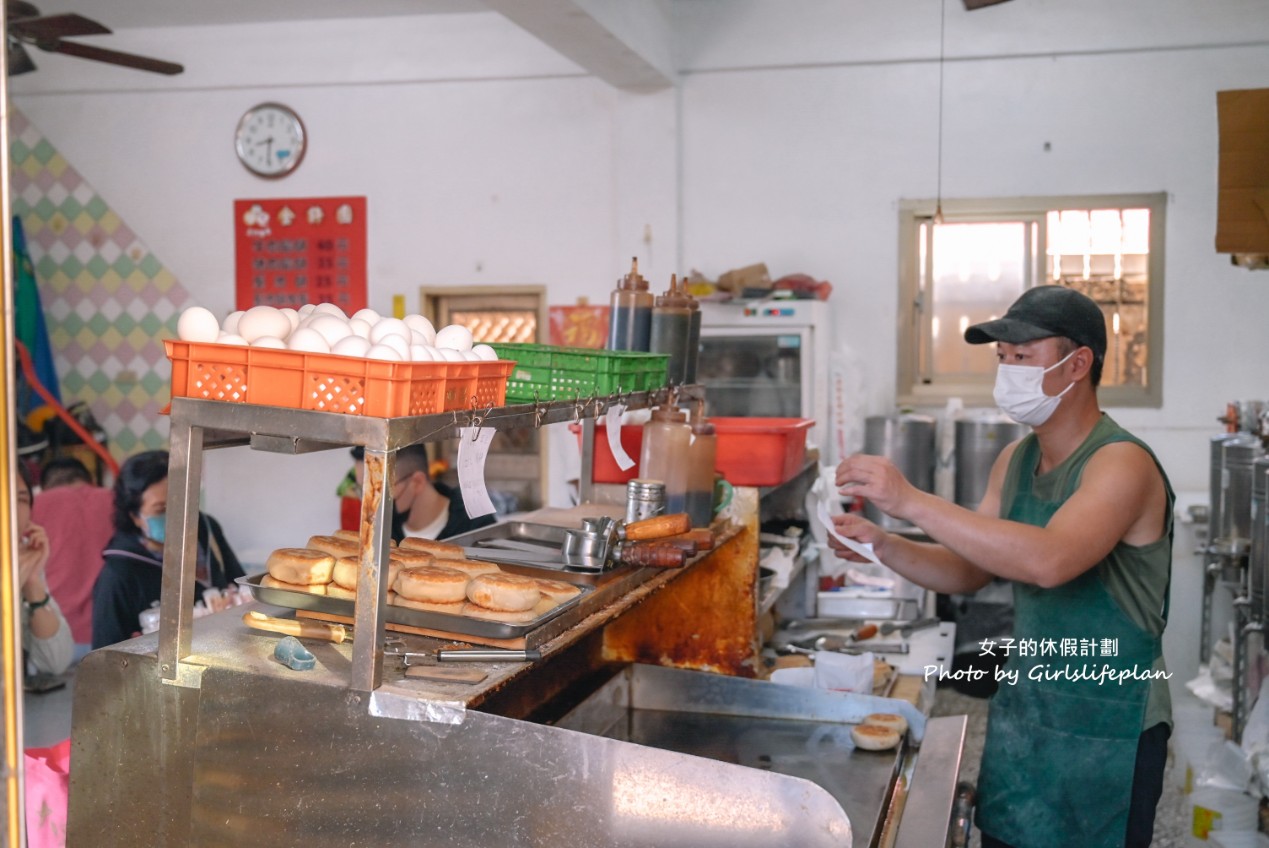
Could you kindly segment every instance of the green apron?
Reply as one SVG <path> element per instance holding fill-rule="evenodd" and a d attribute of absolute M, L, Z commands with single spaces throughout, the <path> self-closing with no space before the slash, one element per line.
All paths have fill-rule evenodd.
<path fill-rule="evenodd" d="M 1152 664 L 1161 654 L 1161 640 L 1132 622 L 1104 587 L 1098 564 L 1074 580 L 1052 589 L 1014 582 L 1015 621 L 1013 649 L 1004 668 L 1012 677 L 1003 679 L 991 702 L 979 783 L 976 822 L 983 832 L 1019 848 L 1113 848 L 1124 845 L 1139 736 L 1143 730 Z M 1041 452 L 1034 436 L 1027 437 L 1016 450 L 1007 479 L 1016 479 L 1016 497 L 1001 506 L 1003 518 L 1042 527 L 1077 488 L 1084 462 L 1101 445 L 1125 440 L 1146 446 L 1106 418 L 1072 459 L 1075 467 L 1053 469 L 1066 475 L 1051 501 L 1040 500 L 1032 490 Z M 1120 679 L 1077 679 L 1103 672 L 1103 665 L 1118 671 L 1135 669 L 1142 673 Z"/>

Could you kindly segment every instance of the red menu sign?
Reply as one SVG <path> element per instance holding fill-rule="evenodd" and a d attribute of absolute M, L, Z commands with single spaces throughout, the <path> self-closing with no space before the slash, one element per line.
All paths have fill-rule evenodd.
<path fill-rule="evenodd" d="M 256 305 L 296 308 L 307 303 L 332 302 L 349 314 L 367 306 L 366 197 L 325 197 L 234 201 L 234 222 L 236 253 L 236 309 L 245 310 Z"/>

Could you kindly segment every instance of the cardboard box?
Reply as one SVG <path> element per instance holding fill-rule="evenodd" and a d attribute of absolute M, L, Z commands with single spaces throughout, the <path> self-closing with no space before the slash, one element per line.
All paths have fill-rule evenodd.
<path fill-rule="evenodd" d="M 1239 254 L 1269 254 L 1269 88 L 1263 89 L 1222 91 L 1217 93 L 1219 136 L 1218 197 L 1216 244 L 1217 252 Z"/>

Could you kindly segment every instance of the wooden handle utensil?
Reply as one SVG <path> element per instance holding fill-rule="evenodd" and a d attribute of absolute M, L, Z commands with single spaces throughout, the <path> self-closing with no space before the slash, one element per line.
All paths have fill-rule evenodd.
<path fill-rule="evenodd" d="M 691 530 L 690 516 L 686 513 L 677 513 L 656 516 L 631 523 L 624 526 L 621 537 L 630 541 L 641 541 L 682 534 Z"/>
<path fill-rule="evenodd" d="M 250 628 L 303 638 L 319 639 L 339 644 L 351 638 L 351 631 L 343 625 L 306 620 L 286 619 L 272 617 L 256 611 L 249 611 L 243 615 L 243 622 Z"/>

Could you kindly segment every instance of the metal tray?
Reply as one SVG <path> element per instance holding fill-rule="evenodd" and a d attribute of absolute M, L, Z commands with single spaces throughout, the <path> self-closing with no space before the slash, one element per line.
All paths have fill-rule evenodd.
<path fill-rule="evenodd" d="M 483 620 L 466 616 L 418 610 L 392 605 L 384 605 L 384 622 L 471 636 L 504 639 L 521 637 L 578 604 L 593 587 L 565 581 L 581 590 L 579 594 L 530 621 L 522 623 L 509 623 Z M 351 620 L 355 617 L 355 601 L 281 588 L 260 586 L 260 582 L 265 575 L 257 574 L 235 579 L 238 584 L 248 588 L 257 601 L 277 606 L 346 617 Z"/>

